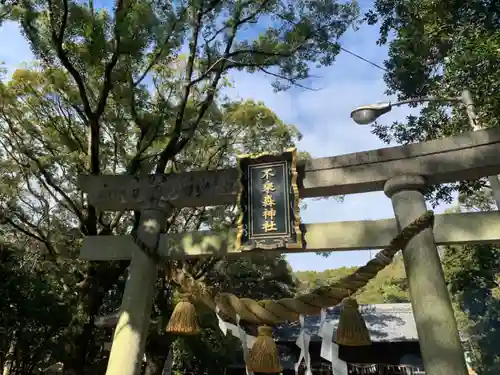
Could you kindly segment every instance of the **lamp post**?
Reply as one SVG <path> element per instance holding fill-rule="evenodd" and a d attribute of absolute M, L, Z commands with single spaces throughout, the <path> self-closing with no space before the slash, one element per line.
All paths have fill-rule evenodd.
<path fill-rule="evenodd" d="M 471 94 L 468 90 L 464 90 L 459 97 L 450 97 L 446 98 L 436 97 L 428 97 L 404 100 L 394 103 L 387 102 L 369 105 L 365 105 L 358 107 L 351 112 L 351 117 L 358 125 L 366 125 L 372 123 L 379 117 L 391 111 L 392 107 L 402 106 L 401 105 L 413 103 L 434 102 L 440 101 L 441 102 L 456 103 L 464 105 L 468 116 L 470 126 L 473 131 L 480 130 L 483 128 L 480 124 L 474 109 L 474 105 Z M 500 176 L 488 176 L 494 199 L 498 208 L 500 211 Z"/>

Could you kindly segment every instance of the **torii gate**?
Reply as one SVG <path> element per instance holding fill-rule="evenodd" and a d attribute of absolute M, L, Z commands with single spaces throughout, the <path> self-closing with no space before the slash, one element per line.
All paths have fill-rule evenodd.
<path fill-rule="evenodd" d="M 283 248 L 272 250 L 280 252 L 312 252 L 358 250 L 382 248 L 403 228 L 427 211 L 423 193 L 427 186 L 500 174 L 500 129 L 487 129 L 439 140 L 331 157 L 309 160 L 298 167 L 298 184 L 301 198 L 353 194 L 383 190 L 392 201 L 396 219 L 312 224 L 305 224 L 305 247 L 292 249 Z M 235 248 L 235 230 L 224 233 L 202 231 L 193 233 L 161 234 L 161 228 L 172 207 L 214 206 L 234 203 L 238 191 L 237 170 L 216 170 L 137 178 L 125 175 L 109 176 L 80 176 L 79 185 L 88 195 L 89 202 L 102 210 L 142 210 L 142 215 L 137 237 L 147 247 L 155 249 L 160 257 L 172 259 L 186 257 L 235 254 L 243 256 L 248 253 Z M 456 323 L 437 250 L 437 245 L 458 244 L 500 243 L 500 215 L 497 211 L 438 215 L 433 228 L 426 229 L 412 239 L 403 251 L 403 255 L 417 329 L 426 373 L 430 375 L 468 375 Z M 85 238 L 80 258 L 88 260 L 107 260 L 132 259 L 121 308 L 121 315 L 116 329 L 106 375 L 138 375 L 146 341 L 157 273 L 157 262 L 138 248 L 131 236 L 90 236 Z"/>

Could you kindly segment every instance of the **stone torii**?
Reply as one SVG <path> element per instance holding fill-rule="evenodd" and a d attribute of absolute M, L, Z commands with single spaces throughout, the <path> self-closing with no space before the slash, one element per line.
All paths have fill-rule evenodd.
<path fill-rule="evenodd" d="M 306 161 L 298 169 L 299 177 L 298 184 L 301 198 L 353 194 L 383 190 L 392 202 L 396 219 L 312 224 L 304 224 L 305 247 L 296 249 L 278 249 L 272 251 L 285 252 L 311 252 L 357 250 L 383 248 L 403 228 L 427 211 L 423 193 L 427 186 L 500 174 L 500 129 L 488 129 L 439 140 Z M 235 202 L 238 189 L 236 170 L 216 170 L 137 178 L 125 175 L 113 176 L 80 176 L 79 185 L 87 194 L 89 202 L 102 210 L 141 210 L 143 214 L 137 236 L 143 245 L 155 250 L 160 258 L 176 258 L 231 254 L 242 256 L 249 253 L 234 247 L 235 230 L 223 233 L 204 231 L 176 234 L 163 234 L 161 225 L 174 207 L 191 207 L 230 204 Z M 500 215 L 497 211 L 436 215 L 434 228 L 428 228 L 413 238 L 402 251 L 410 290 L 410 295 L 426 372 L 431 375 L 467 375 L 467 369 L 451 304 L 437 250 L 437 245 L 458 244 L 500 243 Z M 116 328 L 106 375 L 138 375 L 143 356 L 157 272 L 155 257 L 149 256 L 137 246 L 131 236 L 86 236 L 80 257 L 87 260 L 105 260 L 132 259 L 123 299 L 120 318 Z"/>

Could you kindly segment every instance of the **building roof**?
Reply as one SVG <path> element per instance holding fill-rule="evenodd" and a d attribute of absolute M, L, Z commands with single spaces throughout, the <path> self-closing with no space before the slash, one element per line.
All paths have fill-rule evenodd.
<path fill-rule="evenodd" d="M 365 321 L 370 334 L 371 339 L 375 342 L 387 342 L 418 341 L 418 336 L 411 306 L 409 303 L 395 303 L 393 304 L 382 304 L 360 305 L 359 310 Z M 298 323 L 289 323 L 278 328 L 275 334 L 278 341 L 295 341 L 300 331 L 300 327 Z M 312 336 L 310 340 L 317 341 L 322 339 L 316 335 L 319 329 L 320 323 L 320 316 L 305 316 L 305 330 Z M 341 307 L 337 306 L 332 308 L 327 309 L 327 320 L 337 326 L 341 310 Z"/>
<path fill-rule="evenodd" d="M 412 311 L 411 304 L 407 303 L 396 303 L 394 304 L 382 304 L 360 305 L 359 310 L 365 321 L 373 342 L 380 342 L 418 341 L 418 337 Z M 274 336 L 280 341 L 295 341 L 299 334 L 300 330 L 299 324 L 294 322 L 278 326 Z M 312 341 L 317 341 L 322 340 L 317 335 L 320 323 L 320 316 L 305 316 L 305 325 L 306 331 L 312 336 Z M 95 325 L 102 327 L 114 327 L 117 323 L 119 316 L 119 311 L 105 316 L 100 316 L 96 318 Z M 327 320 L 337 326 L 341 310 L 341 306 L 337 306 L 327 309 Z"/>
<path fill-rule="evenodd" d="M 399 342 L 418 341 L 418 335 L 411 305 L 410 303 L 393 303 L 391 304 L 367 304 L 359 306 L 359 310 L 365 321 L 373 342 Z M 274 336 L 280 341 L 295 341 L 299 335 L 300 327 L 297 322 L 288 322 L 277 327 Z M 321 338 L 317 336 L 320 323 L 320 316 L 305 316 L 305 329 L 311 336 L 312 341 L 321 341 Z M 116 326 L 119 316 L 119 310 L 109 315 L 96 317 L 95 325 L 101 327 L 112 327 Z M 339 319 L 341 310 L 341 306 L 337 306 L 327 309 L 327 320 L 337 326 Z M 460 334 L 462 341 L 466 341 L 467 337 L 462 331 Z M 333 333 L 335 336 L 335 329 Z"/>

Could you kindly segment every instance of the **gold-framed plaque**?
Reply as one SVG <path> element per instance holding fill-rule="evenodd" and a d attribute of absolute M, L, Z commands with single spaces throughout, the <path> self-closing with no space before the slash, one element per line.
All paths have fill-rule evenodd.
<path fill-rule="evenodd" d="M 292 148 L 279 155 L 270 154 L 244 155 L 238 157 L 239 182 L 240 188 L 237 204 L 239 209 L 238 228 L 235 246 L 241 250 L 292 248 L 301 248 L 303 239 L 300 224 L 299 192 L 297 184 L 297 170 L 296 166 L 297 158 L 296 148 Z"/>

